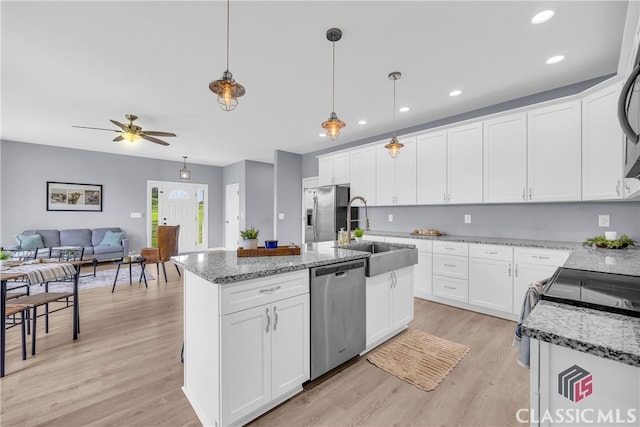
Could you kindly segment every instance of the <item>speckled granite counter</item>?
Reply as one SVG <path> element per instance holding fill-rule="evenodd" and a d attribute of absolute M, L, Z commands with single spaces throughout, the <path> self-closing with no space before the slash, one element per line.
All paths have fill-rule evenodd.
<path fill-rule="evenodd" d="M 523 334 L 553 344 L 569 348 L 626 364 L 640 367 L 640 318 L 633 317 L 586 308 L 578 307 L 547 301 L 540 301 L 531 312 L 523 325 Z"/>
<path fill-rule="evenodd" d="M 611 249 L 589 248 L 580 247 L 573 251 L 563 266 L 567 268 L 602 272 L 636 276 L 640 276 L 640 248 L 630 247 L 626 249 Z M 640 288 L 640 277 L 639 279 L 639 290 Z"/>
<path fill-rule="evenodd" d="M 446 241 L 470 243 L 481 244 L 489 244 L 511 246 L 532 247 L 550 249 L 572 250 L 581 246 L 580 243 L 571 242 L 535 240 L 521 239 L 514 239 L 487 237 L 471 236 L 446 235 L 438 236 L 416 235 L 404 232 L 369 231 L 365 233 L 370 236 L 397 237 L 441 241 Z"/>
<path fill-rule="evenodd" d="M 339 262 L 367 258 L 371 254 L 367 252 L 349 250 L 335 247 L 335 242 L 322 242 L 302 246 L 300 256 L 238 257 L 234 251 L 198 253 L 180 256 L 172 257 L 172 261 L 180 265 L 185 269 L 213 283 L 222 284 L 231 283 L 324 265 L 333 264 Z"/>

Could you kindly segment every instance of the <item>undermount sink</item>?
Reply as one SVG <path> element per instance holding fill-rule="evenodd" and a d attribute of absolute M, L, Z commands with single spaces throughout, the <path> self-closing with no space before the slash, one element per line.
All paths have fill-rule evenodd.
<path fill-rule="evenodd" d="M 370 277 L 413 265 L 418 264 L 418 250 L 414 247 L 412 248 L 405 245 L 400 245 L 376 242 L 367 242 L 365 243 L 357 243 L 338 246 L 341 248 L 352 250 L 362 251 L 371 253 L 371 255 L 367 260 L 365 275 Z"/>

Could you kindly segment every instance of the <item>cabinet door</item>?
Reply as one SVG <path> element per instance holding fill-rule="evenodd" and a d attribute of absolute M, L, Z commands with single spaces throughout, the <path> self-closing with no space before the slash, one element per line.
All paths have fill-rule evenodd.
<path fill-rule="evenodd" d="M 320 186 L 333 185 L 333 173 L 334 175 L 333 166 L 333 156 L 326 156 L 318 158 L 318 185 Z"/>
<path fill-rule="evenodd" d="M 447 181 L 447 135 L 445 131 L 426 134 L 418 137 L 417 148 L 417 204 L 442 204 L 446 203 Z"/>
<path fill-rule="evenodd" d="M 581 113 L 580 100 L 565 103 L 535 110 L 528 113 L 528 199 L 535 202 L 564 201 L 581 201 Z"/>
<path fill-rule="evenodd" d="M 270 305 L 264 305 L 227 315 L 222 317 L 221 326 L 221 347 L 222 409 L 222 419 L 223 425 L 228 425 L 271 401 L 271 329 L 273 321 L 270 311 Z"/>
<path fill-rule="evenodd" d="M 391 205 L 395 203 L 396 189 L 396 174 L 395 170 L 396 164 L 395 160 L 389 156 L 388 151 L 381 145 L 376 147 L 376 201 L 377 205 Z"/>
<path fill-rule="evenodd" d="M 273 325 L 271 336 L 272 340 L 272 376 L 271 397 L 272 401 L 298 387 L 310 378 L 310 353 L 309 294 L 305 294 L 275 302 L 271 305 Z"/>
<path fill-rule="evenodd" d="M 447 203 L 481 203 L 483 195 L 483 166 L 482 162 L 483 152 L 483 130 L 482 122 L 470 125 L 454 128 L 447 130 Z"/>
<path fill-rule="evenodd" d="M 333 155 L 333 183 L 336 185 L 349 184 L 351 180 L 350 173 L 350 152 L 346 152 Z"/>
<path fill-rule="evenodd" d="M 432 252 L 424 252 L 420 251 L 418 254 L 418 263 L 414 268 L 414 296 L 421 298 L 429 298 L 432 294 L 432 276 L 433 272 L 432 263 Z"/>
<path fill-rule="evenodd" d="M 469 303 L 496 310 L 511 313 L 513 301 L 513 276 L 512 263 L 509 261 L 487 259 L 469 258 Z"/>
<path fill-rule="evenodd" d="M 620 88 L 620 84 L 607 88 L 587 97 L 582 100 L 582 143 L 583 177 L 582 200 L 605 200 L 618 199 L 624 196 L 623 181 L 623 152 L 625 139 L 616 115 Z"/>
<path fill-rule="evenodd" d="M 483 183 L 484 191 L 484 203 L 522 202 L 526 200 L 527 175 L 526 171 L 527 161 L 527 138 L 526 113 L 522 113 L 489 120 L 484 122 L 484 179 Z"/>
<path fill-rule="evenodd" d="M 369 206 L 374 206 L 376 203 L 376 152 L 375 147 L 368 147 L 368 148 L 357 150 L 351 153 L 351 196 L 361 196 L 366 198 Z"/>
<path fill-rule="evenodd" d="M 435 275 L 433 277 L 433 295 L 463 302 L 468 302 L 468 280 L 459 279 Z"/>
<path fill-rule="evenodd" d="M 392 324 L 391 313 L 391 289 L 392 279 L 389 273 L 366 278 L 366 344 L 367 348 L 374 343 L 390 333 Z"/>
<path fill-rule="evenodd" d="M 402 139 L 398 142 L 405 144 L 400 153 L 395 160 L 396 178 L 396 204 L 407 205 L 416 205 L 416 167 L 417 163 L 416 158 L 416 137 Z"/>
<path fill-rule="evenodd" d="M 414 303 L 413 299 L 414 295 L 413 283 L 414 281 L 413 273 L 414 267 L 409 267 L 392 272 L 394 283 L 392 289 L 392 330 L 395 330 L 408 324 L 413 319 L 414 311 L 413 313 Z"/>
<path fill-rule="evenodd" d="M 552 276 L 557 268 L 557 266 L 516 263 L 515 262 L 514 268 L 513 306 L 513 314 L 520 314 L 526 292 L 530 284 L 535 281 L 539 281 L 548 278 Z"/>

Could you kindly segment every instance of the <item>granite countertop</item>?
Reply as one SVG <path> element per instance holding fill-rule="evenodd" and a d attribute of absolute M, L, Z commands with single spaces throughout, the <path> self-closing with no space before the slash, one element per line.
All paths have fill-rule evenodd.
<path fill-rule="evenodd" d="M 640 248 L 632 247 L 625 249 L 612 249 L 590 248 L 581 247 L 573 250 L 563 267 L 567 268 L 619 274 L 635 276 L 640 276 Z M 639 289 L 640 287 L 640 277 L 639 279 Z"/>
<path fill-rule="evenodd" d="M 423 235 L 415 235 L 408 232 L 367 231 L 366 234 L 372 236 L 397 237 L 428 240 L 439 241 L 447 241 L 467 243 L 500 245 L 511 246 L 529 247 L 549 249 L 572 250 L 579 248 L 582 244 L 574 242 L 552 241 L 540 240 L 518 239 L 472 236 L 448 235 L 435 236 Z"/>
<path fill-rule="evenodd" d="M 634 366 L 640 367 L 640 318 L 569 305 L 543 300 L 536 305 L 527 318 L 523 325 L 523 334 L 553 344 Z"/>
<path fill-rule="evenodd" d="M 291 256 L 237 257 L 236 251 L 228 251 L 197 253 L 173 257 L 171 259 L 185 269 L 213 283 L 224 284 L 253 279 L 288 272 L 306 269 L 313 267 L 332 264 L 339 262 L 368 258 L 371 253 L 360 251 L 350 250 L 336 247 L 336 242 L 321 242 L 301 246 L 301 255 Z"/>

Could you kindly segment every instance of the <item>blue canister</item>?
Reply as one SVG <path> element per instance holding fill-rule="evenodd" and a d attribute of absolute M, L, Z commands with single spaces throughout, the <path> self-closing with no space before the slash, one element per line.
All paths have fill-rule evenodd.
<path fill-rule="evenodd" d="M 278 241 L 276 240 L 265 240 L 265 248 L 270 249 L 277 248 L 278 246 Z"/>

